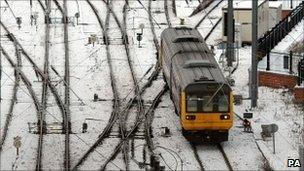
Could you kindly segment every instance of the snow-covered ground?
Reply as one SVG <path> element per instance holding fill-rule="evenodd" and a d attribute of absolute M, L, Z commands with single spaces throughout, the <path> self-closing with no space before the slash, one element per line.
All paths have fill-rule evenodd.
<path fill-rule="evenodd" d="M 71 82 L 71 119 L 72 131 L 70 144 L 71 148 L 71 166 L 73 167 L 95 141 L 106 125 L 112 111 L 112 105 L 113 93 L 111 88 L 109 68 L 106 56 L 106 46 L 101 42 L 94 45 L 88 43 L 88 37 L 95 33 L 98 37 L 102 37 L 102 31 L 94 14 L 89 5 L 84 1 L 67 1 L 69 17 L 80 11 L 79 25 L 69 25 L 69 43 Z M 254 116 L 252 120 L 253 133 L 244 133 L 241 124 L 241 120 L 235 117 L 233 127 L 230 131 L 229 141 L 221 143 L 234 170 L 260 170 L 265 168 L 263 154 L 269 161 L 270 167 L 277 170 L 287 170 L 287 158 L 299 158 L 298 149 L 300 131 L 303 126 L 303 106 L 292 104 L 292 92 L 284 89 L 273 89 L 265 87 L 259 87 L 258 108 L 250 109 L 250 101 L 244 100 L 242 105 L 235 106 L 235 113 L 241 115 L 247 110 L 253 112 Z M 18 101 L 15 105 L 13 112 L 13 117 L 3 149 L 0 153 L 1 161 L 0 170 L 35 170 L 36 151 L 39 135 L 28 132 L 28 124 L 37 122 L 35 107 L 26 88 L 22 82 L 17 90 Z M 190 143 L 182 136 L 178 117 L 174 112 L 174 107 L 167 92 L 155 112 L 152 127 L 156 150 L 161 157 L 160 162 L 168 170 L 200 170 Z M 148 1 L 143 1 L 144 7 L 136 1 L 130 1 L 127 18 L 127 28 L 131 58 L 140 87 L 145 82 L 150 74 L 144 75 L 156 62 L 155 49 L 147 11 Z M 37 25 L 30 26 L 30 9 L 29 2 L 23 1 L 8 1 L 16 17 L 22 16 L 22 22 L 20 30 L 12 17 L 12 13 L 6 8 L 1 8 L 1 20 L 18 39 L 40 69 L 43 69 L 44 58 L 45 36 L 45 28 L 43 12 L 37 1 L 33 1 L 33 10 L 39 14 Z M 121 35 L 113 17 L 111 17 L 109 34 L 111 43 L 110 50 L 120 98 L 127 100 L 133 97 L 133 84 L 121 39 Z M 50 37 L 50 63 L 59 73 L 61 77 L 57 76 L 50 68 L 51 78 L 54 85 L 64 77 L 64 59 L 63 24 L 51 24 Z M 43 170 L 63 169 L 64 135 L 58 134 L 49 134 L 44 136 L 43 155 Z M 2 65 L 1 92 L 1 135 L 3 130 L 4 124 L 12 96 L 14 81 L 14 71 L 7 61 L 1 56 Z M 238 49 L 239 63 L 238 68 L 232 76 L 237 83 L 233 88 L 235 94 L 240 94 L 248 98 L 248 69 L 251 64 L 251 46 Z M 115 137 L 106 139 L 88 158 L 79 169 L 100 169 L 101 165 L 112 152 L 120 139 Z M 220 153 L 214 145 L 199 145 L 196 150 L 206 170 L 221 170 L 227 168 Z M 198 4 L 198 1 L 190 1 L 187 5 L 184 0 L 177 4 L 177 17 L 172 13 L 171 1 L 168 1 L 171 20 L 174 26 L 179 24 L 179 18 L 186 18 L 186 24 L 194 26 L 205 13 L 204 11 L 192 17 L 187 17 Z M 152 16 L 159 26 L 154 28 L 159 39 L 161 31 L 167 27 L 163 1 L 152 1 Z M 276 140 L 276 154 L 272 153 L 272 140 L 262 141 L 260 134 L 262 124 L 276 123 L 279 127 L 279 131 L 275 134 Z M 30 63 L 22 56 L 22 69 L 30 80 L 39 100 L 41 99 L 42 82 L 38 80 Z M 47 123 L 62 122 L 62 116 L 53 96 L 49 91 L 46 116 Z M 284 53 L 293 42 L 292 36 L 298 38 L 303 32 L 303 24 L 299 24 L 292 33 L 274 49 Z M 149 103 L 165 84 L 160 75 L 143 95 L 143 99 Z M 204 36 L 220 16 L 221 4 L 198 29 Z M 14 45 L 5 37 L 5 31 L 1 29 L 1 44 L 16 63 Z M 135 160 L 143 162 L 142 152 L 145 140 L 135 139 Z M 115 170 L 124 169 L 123 157 L 120 152 L 114 161 L 109 163 L 107 169 Z M 207 43 L 215 46 L 221 36 L 221 22 L 208 39 Z M 106 5 L 101 1 L 92 1 L 104 22 L 106 17 Z M 122 22 L 123 1 L 113 1 L 114 12 Z M 14 136 L 21 136 L 22 145 L 20 149 L 20 155 L 16 157 L 16 150 L 13 146 L 13 140 Z M 143 37 L 140 49 L 136 38 L 136 33 L 140 33 L 139 24 L 144 24 Z M 62 99 L 64 99 L 64 83 L 60 82 L 56 87 Z M 162 136 L 162 127 L 168 127 L 171 133 L 169 137 Z M 53 16 L 60 16 L 60 12 L 56 8 L 55 4 L 51 3 Z M 86 133 L 81 132 L 82 122 L 87 122 L 89 126 Z M 130 169 L 135 170 L 140 169 L 134 160 L 130 161 Z M 216 48 L 215 53 L 218 61 L 222 50 Z M 94 102 L 93 97 L 95 92 L 102 101 Z M 7 6 L 1 0 L 1 7 Z"/>

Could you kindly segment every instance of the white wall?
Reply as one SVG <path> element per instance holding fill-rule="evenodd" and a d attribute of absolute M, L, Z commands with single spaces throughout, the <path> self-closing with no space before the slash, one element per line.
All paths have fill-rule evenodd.
<path fill-rule="evenodd" d="M 251 30 L 252 13 L 251 9 L 235 9 L 234 11 L 234 15 L 235 23 L 240 23 L 241 25 L 241 33 L 242 41 L 245 42 L 251 42 L 252 31 Z M 268 22 L 269 20 L 269 6 L 268 1 L 266 1 L 258 7 L 258 35 L 259 39 L 267 30 L 268 32 L 269 26 Z M 223 41 L 226 41 L 228 37 L 224 36 L 224 19 L 222 24 L 223 25 L 222 34 Z M 222 17 L 224 17 L 224 13 L 228 11 L 226 9 L 222 9 Z"/>
<path fill-rule="evenodd" d="M 269 29 L 273 28 L 276 24 L 280 22 L 282 14 L 282 6 L 280 6 L 276 8 L 274 7 L 270 7 L 269 10 Z"/>

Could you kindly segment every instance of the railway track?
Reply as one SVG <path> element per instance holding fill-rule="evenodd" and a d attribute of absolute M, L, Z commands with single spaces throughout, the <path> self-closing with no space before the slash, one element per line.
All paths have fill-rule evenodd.
<path fill-rule="evenodd" d="M 111 60 L 111 57 L 109 44 L 108 29 L 107 30 L 109 23 L 110 11 L 108 8 L 105 25 L 101 19 L 98 11 L 92 3 L 88 0 L 86 0 L 86 1 L 93 11 L 98 21 L 102 31 L 103 35 L 104 42 L 106 46 L 106 50 L 107 60 L 109 66 L 110 72 L 110 77 L 112 92 L 114 97 L 113 98 L 113 103 L 111 115 L 108 122 L 106 126 L 102 132 L 98 137 L 98 139 L 86 152 L 80 159 L 76 164 L 72 170 L 76 170 L 87 158 L 102 142 L 110 133 L 111 130 L 117 119 L 120 104 L 119 99 L 118 92 L 116 82 L 117 82 L 114 76 L 114 72 L 113 67 Z"/>
<path fill-rule="evenodd" d="M 205 41 L 207 41 L 209 37 L 212 33 L 214 30 L 218 25 L 221 21 L 222 20 L 222 16 L 221 18 L 217 20 L 217 22 L 213 25 L 211 29 L 206 35 L 204 38 Z"/>
<path fill-rule="evenodd" d="M 214 30 L 219 24 L 222 20 L 222 17 L 221 17 L 214 23 L 212 23 L 212 22 L 208 16 L 222 3 L 223 3 L 223 0 L 218 0 L 220 1 L 215 1 L 212 3 L 217 3 L 204 15 L 194 27 L 196 29 L 200 28 L 199 27 L 203 22 L 204 21 L 207 19 L 209 19 L 212 25 L 211 29 L 208 31 L 206 35 L 204 35 L 204 39 L 206 42 Z"/>
<path fill-rule="evenodd" d="M 12 99 L 11 100 L 10 105 L 7 116 L 6 115 L 5 123 L 3 129 L 1 140 L 0 149 L 0 153 L 2 150 L 2 146 L 3 146 L 6 139 L 7 134 L 9 126 L 10 126 L 11 120 L 13 115 L 12 111 L 13 113 L 14 106 L 17 100 L 17 99 L 16 95 L 17 97 L 18 83 L 19 85 L 18 80 L 15 76 L 15 80 L 14 83 Z"/>
<path fill-rule="evenodd" d="M 195 10 L 191 13 L 189 17 L 193 17 L 191 16 L 195 15 L 203 10 L 205 10 L 208 6 L 209 8 L 209 5 L 214 1 L 212 0 L 206 0 L 201 3 L 200 1 L 199 4 Z"/>
<path fill-rule="evenodd" d="M 41 1 L 42 0 L 38 0 L 38 2 L 41 7 L 43 11 L 46 11 L 46 8 Z"/>
<path fill-rule="evenodd" d="M 23 47 L 15 37 L 14 34 L 12 34 L 4 24 L 1 20 L 0 23 L 0 25 L 3 27 L 7 34 L 10 40 L 14 42 L 20 49 L 22 53 L 32 66 L 34 70 L 39 76 L 43 81 L 44 79 L 47 85 L 50 89 L 52 93 L 55 98 L 56 102 L 59 107 L 60 110 L 63 117 L 63 119 L 66 114 L 65 113 L 65 108 L 64 103 L 63 103 L 57 90 L 53 84 L 51 83 L 49 75 L 46 75 L 43 70 L 40 69 L 34 61 L 28 54 Z M 37 165 L 39 162 L 38 160 L 36 166 L 36 168 L 41 168 L 41 160 L 40 158 L 40 165 L 37 166 Z M 42 156 L 42 152 L 38 152 L 37 156 L 38 155 Z M 43 124 L 41 121 L 38 125 L 43 126 Z M 42 103 L 41 104 L 42 106 Z"/>
<path fill-rule="evenodd" d="M 168 27 L 172 27 L 171 20 L 170 22 L 170 17 L 168 7 L 168 0 L 164 0 L 164 4 L 165 14 L 168 26 Z"/>
<path fill-rule="evenodd" d="M 64 76 L 65 88 L 65 101 L 64 99 L 65 105 L 65 109 L 66 113 L 65 118 L 63 121 L 64 126 L 65 130 L 64 132 L 65 134 L 65 145 L 64 164 L 65 170 L 70 170 L 70 138 L 71 126 L 70 107 L 70 73 L 69 54 L 69 46 L 68 41 L 69 43 L 68 34 L 68 22 L 67 20 L 68 16 L 67 5 L 67 1 L 63 0 L 63 8 L 62 12 L 64 28 L 64 39 L 65 59 L 65 72 Z M 60 7 L 59 3 L 57 7 Z"/>
<path fill-rule="evenodd" d="M 102 133 L 100 134 L 98 139 L 81 158 L 77 163 L 73 169 L 75 169 L 79 167 L 86 159 L 98 146 L 109 134 L 114 124 L 117 119 L 118 112 L 117 109 L 119 105 L 118 97 L 117 93 L 114 93 L 114 100 L 113 107 L 114 107 L 109 121 L 106 127 Z M 94 5 L 90 3 L 91 2 L 87 0 L 87 2 L 93 10 L 97 18 L 101 28 L 102 29 L 104 34 L 103 36 L 105 40 L 106 45 L 108 62 L 110 61 L 109 44 L 108 38 L 107 31 L 102 23 L 103 23 L 99 16 L 98 12 L 94 6 Z M 152 83 L 157 77 L 159 74 L 160 69 L 159 66 L 158 61 L 157 63 L 154 70 L 150 76 L 149 76 L 148 80 L 142 87 L 138 89 L 138 94 L 140 95 L 144 93 L 148 87 L 150 87 Z M 130 109 L 138 100 L 138 96 L 136 95 L 130 99 L 125 106 L 121 109 L 121 113 L 130 110 Z M 158 49 L 158 42 L 155 33 L 153 26 L 154 37 L 154 41 L 156 49 Z M 115 82 L 113 74 L 109 74 L 111 78 L 112 89 L 114 89 Z M 149 15 L 149 19 L 152 26 L 153 24 L 153 20 L 151 15 Z M 109 63 L 110 69 L 110 73 L 112 69 L 112 65 Z M 117 90 L 112 90 L 114 91 L 112 92 L 117 92 Z M 107 16 L 111 15 L 108 12 Z M 156 56 L 159 55 L 157 51 Z M 109 22 L 106 22 L 106 26 L 107 24 Z M 136 121 L 135 125 L 138 123 Z M 118 154 L 119 150 L 117 150 Z M 107 161 L 110 162 L 111 160 Z M 108 27 L 107 25 L 106 28 Z"/>
<path fill-rule="evenodd" d="M 272 169 L 270 165 L 270 163 L 266 157 L 265 153 L 261 150 L 261 148 L 256 139 L 254 136 L 254 134 L 252 134 L 254 140 L 257 147 L 257 148 L 261 154 L 263 158 L 264 162 L 262 162 L 266 164 L 265 165 L 264 167 L 270 169 Z M 239 119 L 243 121 L 244 120 L 239 114 L 235 113 L 233 114 Z"/>
<path fill-rule="evenodd" d="M 153 35 L 153 40 L 156 51 L 156 60 L 157 58 L 155 65 L 156 66 L 154 71 L 153 71 L 152 75 L 154 74 L 156 78 L 159 74 L 160 70 L 160 65 L 158 60 L 159 50 L 159 43 L 156 35 L 155 30 L 153 23 L 153 19 L 151 10 L 152 4 L 152 0 L 149 0 L 148 5 L 148 10 L 149 20 L 151 31 Z M 153 136 L 151 131 L 154 115 L 154 111 L 151 111 L 147 117 L 145 123 L 145 137 L 146 143 L 150 152 L 150 153 L 155 154 L 155 146 L 151 136 Z M 171 25 L 170 23 L 169 16 L 166 15 L 167 22 Z M 143 154 L 144 156 L 146 155 L 144 154 Z"/>
<path fill-rule="evenodd" d="M 108 11 L 111 11 L 111 13 L 114 18 L 122 36 L 122 40 L 123 42 L 126 55 L 128 64 L 128 67 L 131 73 L 136 101 L 135 101 L 137 105 L 137 111 L 135 124 L 137 122 L 139 117 L 143 111 L 143 107 L 141 95 L 140 96 L 138 82 L 136 78 L 135 72 L 131 61 L 130 51 L 128 45 L 128 37 L 126 27 L 126 21 L 128 1 L 125 1 L 125 3 L 123 9 L 123 23 L 120 22 L 116 14 L 116 13 L 112 7 L 112 1 L 105 2 L 107 1 L 104 0 L 103 1 L 107 6 Z M 123 112 L 120 112 L 119 119 L 119 127 L 121 139 L 125 139 L 125 137 L 127 133 L 127 129 L 126 127 L 128 115 L 130 114 L 130 109 L 132 108 L 129 108 Z M 122 148 L 123 156 L 126 167 L 127 168 L 124 169 L 129 170 L 129 153 L 128 155 L 129 149 L 129 142 L 125 141 L 123 144 Z M 112 158 L 118 154 L 116 152 L 113 157 L 110 158 Z M 106 162 L 105 167 L 107 164 Z"/>
<path fill-rule="evenodd" d="M 15 70 L 15 78 L 13 90 L 12 97 L 10 104 L 10 105 L 7 116 L 5 122 L 5 124 L 3 130 L 3 134 L 1 138 L 0 151 L 2 151 L 2 147 L 6 138 L 8 129 L 12 118 L 13 113 L 12 113 L 16 102 L 17 100 L 17 92 L 19 85 L 20 79 L 19 70 Z M 17 47 L 16 43 L 14 43 L 16 58 L 17 56 L 17 63 L 18 63 L 16 67 L 18 67 L 20 70 L 21 64 L 21 59 L 20 54 Z M 5 54 L 7 55 L 6 51 Z M 2 47 L 1 49 L 3 49 Z"/>
<path fill-rule="evenodd" d="M 61 117 L 63 117 L 63 129 L 62 133 L 65 134 L 65 143 L 64 158 L 64 166 L 65 170 L 69 170 L 70 168 L 70 134 L 71 130 L 70 113 L 70 78 L 69 59 L 68 30 L 67 13 L 67 9 L 66 0 L 63 0 L 63 9 L 57 0 L 53 0 L 56 6 L 62 14 L 64 31 L 64 40 L 65 68 L 64 79 L 65 93 L 64 100 L 65 114 Z M 51 1 L 46 1 L 47 10 L 45 10 L 46 18 L 46 22 L 45 20 L 46 25 L 45 54 L 44 74 L 49 76 L 49 59 L 50 27 L 50 22 L 49 24 L 50 18 L 49 16 L 50 12 L 50 5 Z M 43 84 L 42 103 L 45 111 L 46 107 L 47 81 L 43 79 Z M 41 169 L 40 167 L 39 170 Z"/>
<path fill-rule="evenodd" d="M 48 1 L 46 1 L 46 8 L 44 12 L 45 14 L 45 42 L 44 40 L 45 46 L 44 65 L 43 74 L 45 75 L 49 75 L 49 52 L 50 34 L 50 22 L 49 18 L 50 10 L 50 2 Z M 42 95 L 41 99 L 42 111 L 42 120 L 38 121 L 39 125 L 40 123 L 44 124 L 45 122 L 44 117 L 45 119 L 47 104 L 47 93 L 48 87 L 46 78 L 42 78 Z M 41 170 L 42 168 L 42 144 L 41 147 L 38 148 L 38 153 L 39 157 L 37 157 L 36 170 Z M 42 133 L 38 135 L 42 137 L 43 137 L 43 130 Z"/>
<path fill-rule="evenodd" d="M 153 100 L 152 104 L 151 105 L 147 111 L 139 120 L 132 128 L 128 133 L 125 138 L 126 139 L 122 139 L 116 147 L 113 152 L 110 156 L 105 162 L 102 166 L 101 169 L 101 170 L 105 170 L 106 169 L 106 165 L 112 160 L 113 160 L 113 158 L 120 150 L 122 146 L 125 141 L 128 141 L 129 138 L 135 134 L 138 128 L 144 119 L 146 119 L 154 110 L 157 106 L 159 103 L 161 98 L 168 89 L 167 85 L 166 87 L 165 85 L 163 88 L 157 95 Z"/>
<path fill-rule="evenodd" d="M 226 168 L 225 169 L 232 171 L 233 169 L 227 156 L 221 144 L 220 143 L 215 145 L 208 144 L 210 145 L 204 144 L 203 145 L 195 144 L 191 143 L 191 145 L 195 159 L 196 159 L 199 165 L 201 170 L 206 170 L 205 166 L 203 165 L 208 165 L 213 166 L 209 169 L 214 169 L 218 168 L 214 165 L 216 163 L 213 163 L 209 164 L 210 161 L 204 160 L 199 156 L 208 152 L 204 150 L 198 150 L 198 148 L 209 149 L 209 148 L 212 149 L 214 148 L 214 151 L 216 148 L 221 155 L 221 157 L 213 156 L 212 155 L 214 154 L 208 154 L 211 156 L 206 156 L 207 154 L 204 156 L 207 158 L 214 158 L 216 157 L 217 159 L 222 158 Z M 219 168 L 217 169 L 221 170 L 224 168 Z M 219 165 L 218 167 L 225 167 Z M 220 162 L 218 161 L 212 161 L 215 162 Z M 206 164 L 203 164 L 204 163 Z"/>
<path fill-rule="evenodd" d="M 220 1 L 215 1 L 216 3 L 216 5 L 211 8 L 199 21 L 194 27 L 196 29 L 200 26 L 203 21 L 207 18 L 209 14 L 215 10 L 223 1 L 224 0 L 218 0 Z"/>
<path fill-rule="evenodd" d="M 37 96 L 33 89 L 31 84 L 29 80 L 26 76 L 23 71 L 22 72 L 18 66 L 19 65 L 14 64 L 13 60 L 11 58 L 1 45 L 0 46 L 0 47 L 4 56 L 8 61 L 10 64 L 14 69 L 16 73 L 18 73 L 23 82 L 27 88 L 34 103 L 37 114 L 37 119 L 38 121 L 42 121 L 43 119 L 43 115 L 41 106 L 43 105 L 39 102 L 39 101 Z M 38 144 L 36 160 L 36 170 L 38 166 L 38 168 L 41 168 L 42 148 L 43 142 L 43 123 L 42 122 L 38 123 L 38 135 L 39 133 Z"/>
<path fill-rule="evenodd" d="M 197 149 L 195 144 L 191 143 L 191 147 L 193 151 L 195 158 L 196 159 L 198 164 L 199 164 L 200 168 L 201 171 L 205 171 L 204 167 L 200 158 L 198 154 Z"/>
<path fill-rule="evenodd" d="M 217 144 L 217 147 L 221 153 L 224 159 L 225 163 L 227 167 L 230 171 L 233 171 L 233 169 L 227 156 L 221 144 L 219 144 L 221 143 Z"/>
<path fill-rule="evenodd" d="M 119 29 L 120 29 L 121 34 L 123 43 L 126 48 L 126 52 L 128 63 L 129 68 L 130 68 L 133 81 L 136 80 L 134 77 L 133 69 L 130 65 L 129 57 L 129 53 L 126 40 L 126 33 L 123 31 L 122 26 L 117 17 L 114 13 L 114 10 L 111 8 L 112 4 L 112 0 L 108 1 L 102 1 L 106 4 L 107 8 L 107 17 L 108 17 L 106 21 L 106 30 L 109 31 L 110 21 L 110 12 L 112 12 L 112 16 L 113 16 Z M 130 110 L 123 112 L 119 112 L 118 118 L 119 120 L 118 126 L 119 128 L 119 134 L 121 139 L 125 139 L 126 131 L 126 124 L 127 114 L 129 111 Z M 125 164 L 125 170 L 129 170 L 129 166 L 128 147 L 128 142 L 123 142 L 121 152 L 122 150 L 123 156 L 123 160 Z M 113 154 L 114 155 L 110 157 L 113 159 L 117 155 L 119 151 L 117 153 Z M 123 13 L 124 17 L 126 12 L 125 10 Z M 106 168 L 106 165 L 109 163 L 106 163 L 105 166 Z M 135 92 L 137 90 L 136 88 Z"/>

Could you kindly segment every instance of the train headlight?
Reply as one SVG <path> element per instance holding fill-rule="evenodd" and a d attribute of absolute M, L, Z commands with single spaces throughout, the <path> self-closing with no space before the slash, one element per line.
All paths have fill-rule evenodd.
<path fill-rule="evenodd" d="M 229 120 L 230 119 L 230 115 L 224 114 L 225 115 L 221 115 L 220 118 L 222 120 Z"/>
<path fill-rule="evenodd" d="M 195 120 L 196 118 L 196 116 L 194 115 L 186 115 L 186 120 Z"/>

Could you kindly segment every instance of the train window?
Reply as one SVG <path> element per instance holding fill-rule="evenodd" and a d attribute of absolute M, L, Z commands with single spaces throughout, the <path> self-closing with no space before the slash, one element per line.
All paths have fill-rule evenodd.
<path fill-rule="evenodd" d="M 215 65 L 208 60 L 188 60 L 190 61 L 186 61 L 183 66 L 184 68 L 188 68 L 201 67 L 215 67 Z"/>
<path fill-rule="evenodd" d="M 223 112 L 227 112 L 229 107 L 229 103 L 228 96 L 226 95 L 221 95 L 218 100 L 218 111 Z"/>
<path fill-rule="evenodd" d="M 206 93 L 208 94 L 188 95 L 187 96 L 186 108 L 187 112 L 192 112 L 192 113 L 196 112 L 201 113 L 209 113 L 228 112 L 229 110 L 229 102 L 228 95 L 225 95 L 221 93 L 215 95 L 211 93 Z"/>
<path fill-rule="evenodd" d="M 196 112 L 197 110 L 197 96 L 195 95 L 189 95 L 187 98 L 187 111 L 190 112 Z"/>
<path fill-rule="evenodd" d="M 202 107 L 204 112 L 209 112 L 213 111 L 213 100 L 215 99 L 211 99 L 211 96 L 204 96 L 202 97 L 203 101 L 203 105 L 202 103 L 203 106 Z"/>
<path fill-rule="evenodd" d="M 200 39 L 200 38 L 190 35 L 183 35 L 185 36 L 181 36 L 174 39 L 173 42 L 174 43 L 189 42 L 202 42 Z"/>

